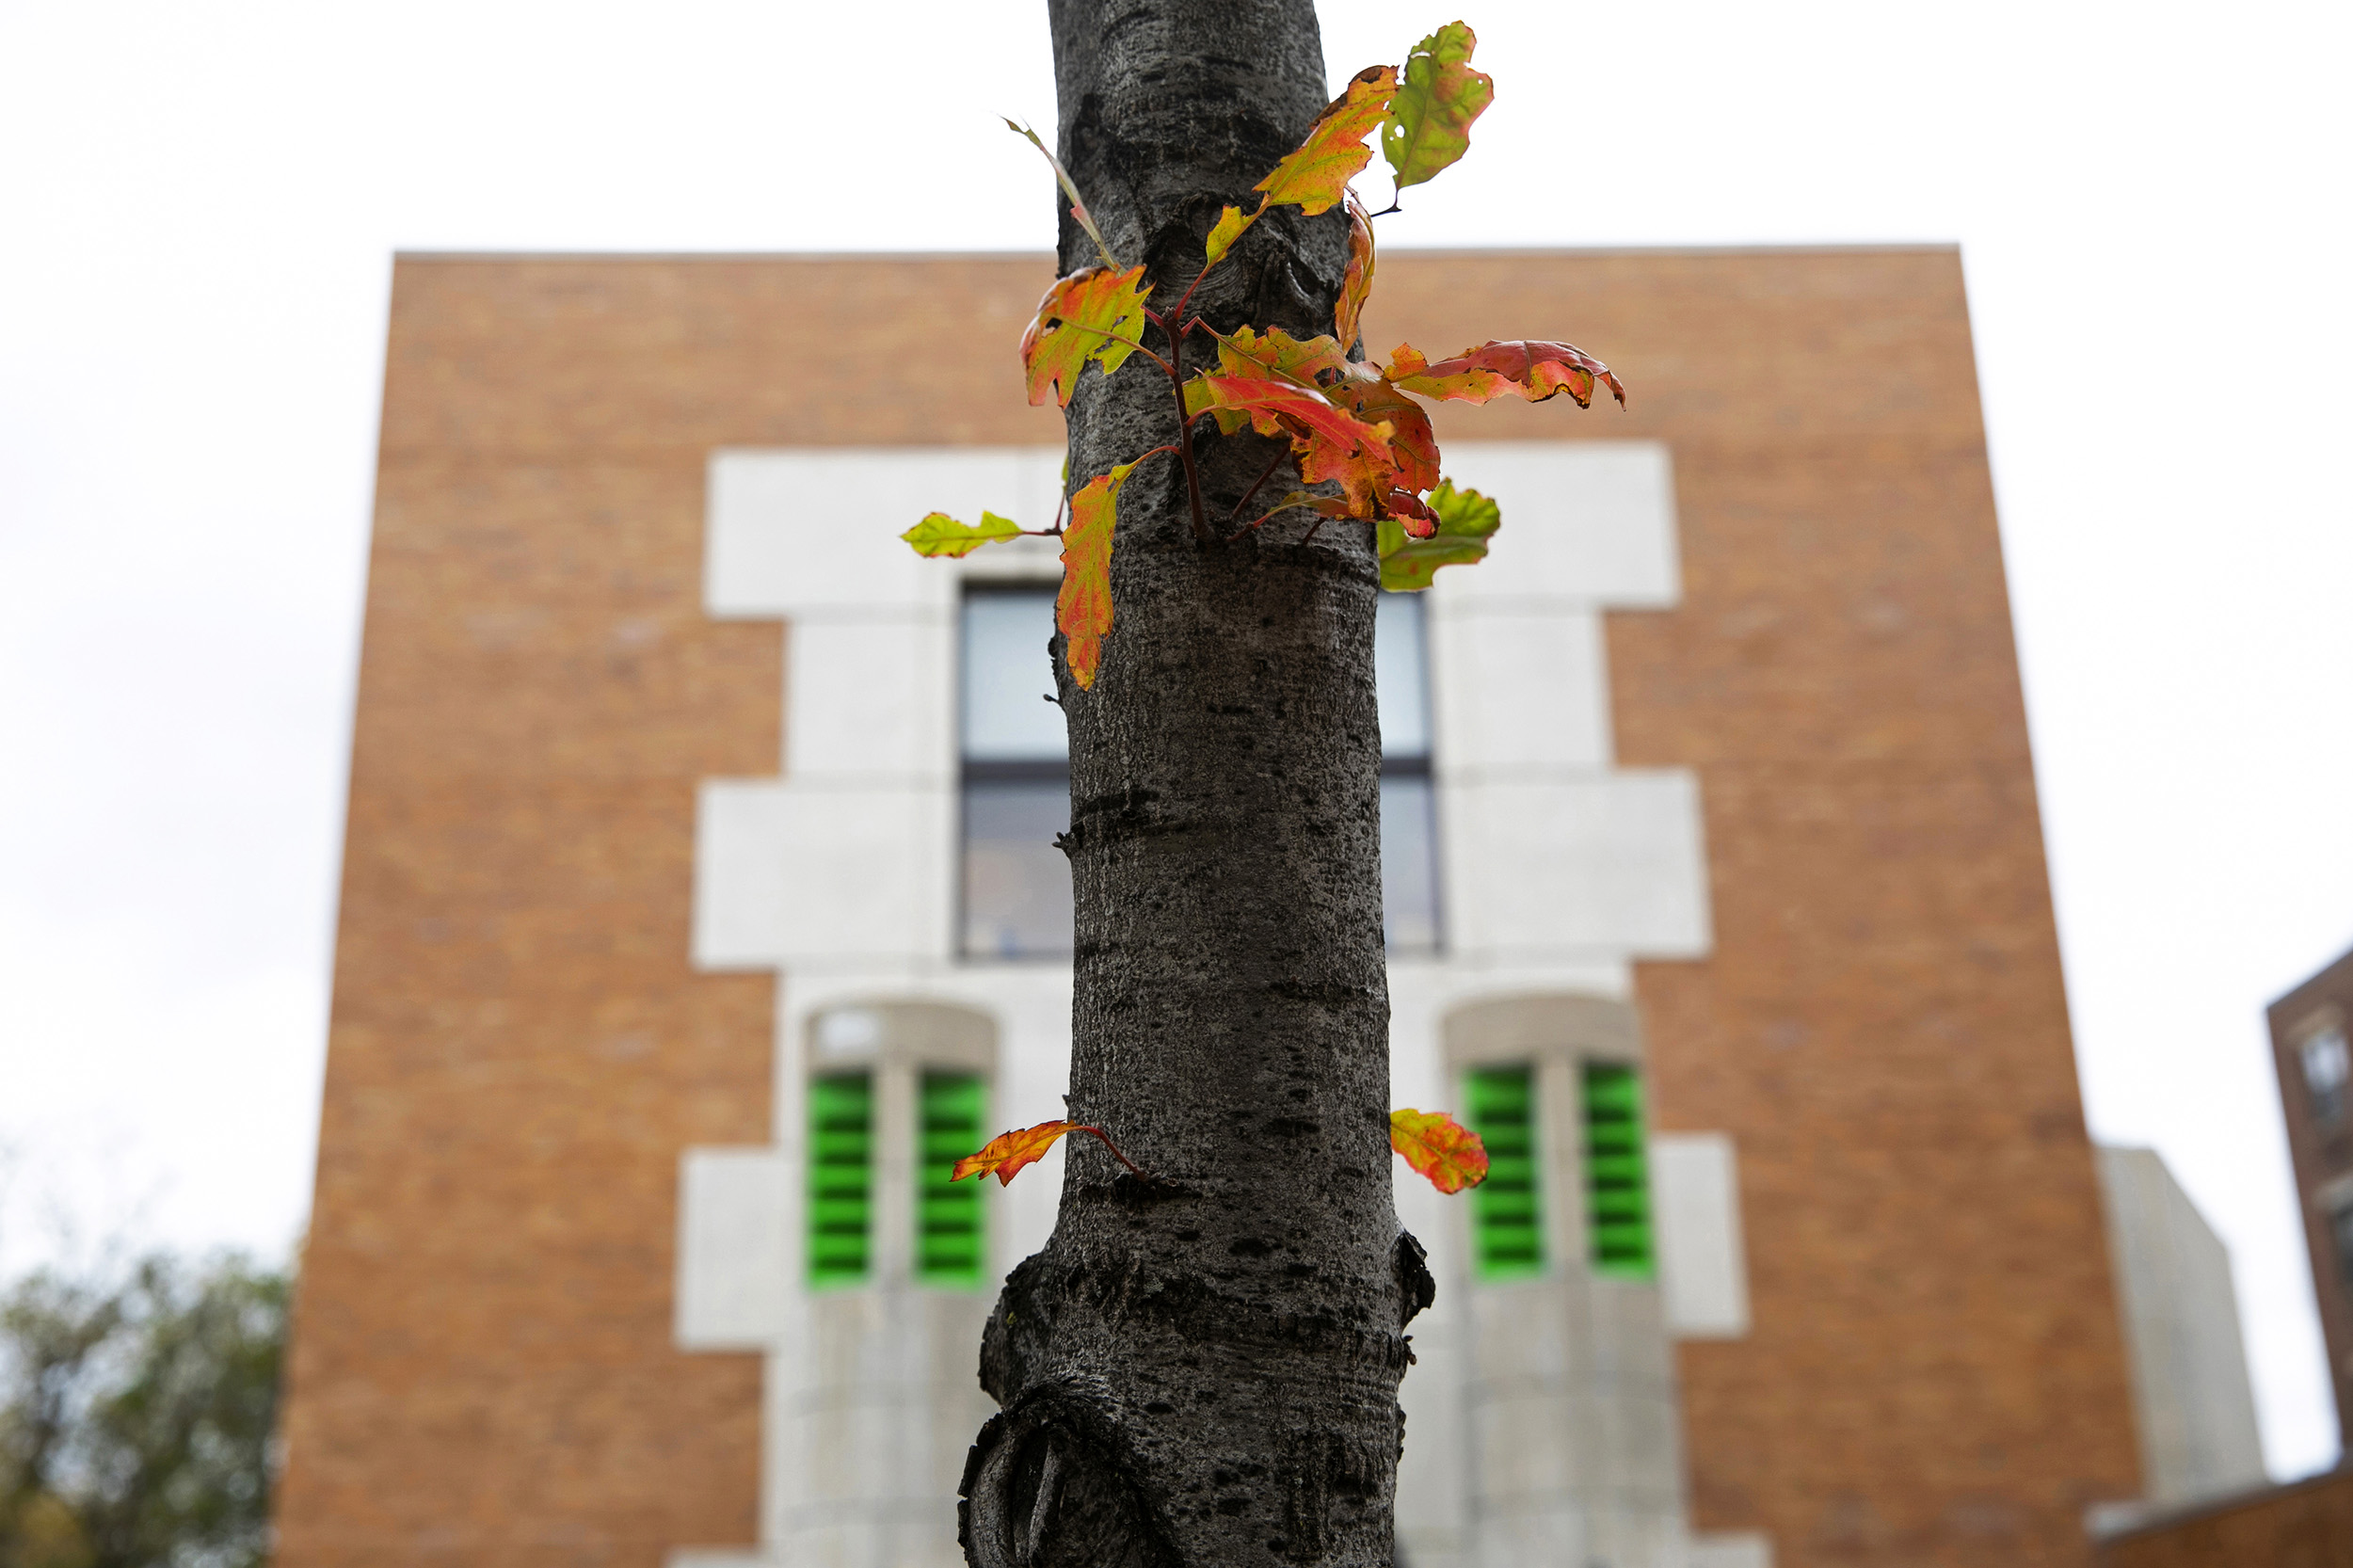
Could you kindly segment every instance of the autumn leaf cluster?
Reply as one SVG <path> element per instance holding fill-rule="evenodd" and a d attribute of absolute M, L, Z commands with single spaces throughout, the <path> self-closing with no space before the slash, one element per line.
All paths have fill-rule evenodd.
<path fill-rule="evenodd" d="M 1070 177 L 1035 133 L 1008 120 L 1044 153 L 1102 262 L 1058 280 L 1047 292 L 1019 345 L 1030 402 L 1068 407 L 1090 364 L 1108 376 L 1142 354 L 1170 378 L 1176 438 L 1084 481 L 1049 529 L 1025 530 L 990 513 L 974 528 L 935 512 L 903 536 L 920 554 L 952 556 L 1027 531 L 1061 537 L 1064 575 L 1056 608 L 1067 667 L 1079 687 L 1092 687 L 1113 618 L 1110 572 L 1120 490 L 1139 464 L 1164 455 L 1182 462 L 1196 542 L 1214 549 L 1294 510 L 1315 516 L 1306 537 L 1332 521 L 1370 527 L 1386 589 L 1426 588 L 1438 568 L 1481 560 L 1501 520 L 1495 502 L 1446 480 L 1425 400 L 1481 404 L 1507 395 L 1539 403 L 1564 394 L 1584 408 L 1604 387 L 1624 405 L 1625 389 L 1605 364 L 1566 343 L 1547 340 L 1489 341 L 1435 361 L 1401 344 L 1383 365 L 1358 357 L 1359 323 L 1377 271 L 1373 219 L 1350 184 L 1370 163 L 1375 132 L 1397 193 L 1428 181 L 1464 156 L 1471 126 L 1493 100 L 1493 79 L 1470 66 L 1477 38 L 1458 21 L 1423 39 L 1401 67 L 1375 66 L 1358 72 L 1313 123 L 1303 141 L 1255 186 L 1255 207 L 1225 206 L 1205 238 L 1203 265 L 1170 311 L 1149 308 L 1156 283 L 1144 265 L 1121 266 Z M 1188 310 L 1200 282 L 1270 210 L 1285 205 L 1310 216 L 1345 207 L 1350 250 L 1330 332 L 1299 340 L 1281 330 L 1220 332 Z M 1228 437 L 1246 428 L 1287 444 L 1222 525 L 1208 516 L 1192 455 L 1197 424 L 1205 416 Z M 1267 511 L 1244 522 L 1242 515 L 1287 455 L 1298 478 Z M 1198 343 L 1210 360 L 1187 374 L 1187 348 Z M 1159 334 L 1164 353 L 1147 344 L 1147 328 Z"/>

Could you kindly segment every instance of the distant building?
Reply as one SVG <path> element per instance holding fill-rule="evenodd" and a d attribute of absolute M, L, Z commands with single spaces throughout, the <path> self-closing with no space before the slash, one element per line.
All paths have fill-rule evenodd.
<path fill-rule="evenodd" d="M 2353 1051 L 2348 1050 L 2348 1028 L 2353 1026 L 2353 952 L 2349 952 L 2271 1004 L 2267 1011 L 2282 1109 L 2303 1218 L 2342 1439 L 2353 1439 L 2346 1429 L 2353 1413 Z"/>
<path fill-rule="evenodd" d="M 1062 424 L 1024 402 L 1013 346 L 1050 270 L 1043 256 L 775 258 L 402 258 L 395 272 L 317 1191 L 292 1353 L 277 1567 L 938 1568 L 954 1560 L 952 1489 L 980 1418 L 975 1344 L 1002 1273 L 1049 1234 L 1060 1158 L 1003 1191 L 941 1180 L 955 1151 L 1061 1110 L 1070 1010 L 1062 737 L 1041 684 L 1053 552 L 1030 545 L 925 564 L 893 538 L 925 510 L 1051 517 Z M 2211 1239 L 2146 1172 L 2102 1184 L 2075 1079 L 1958 254 L 1949 248 L 1386 255 L 1366 335 L 1447 352 L 1497 333 L 1574 337 L 1627 376 L 1633 409 L 1442 408 L 1449 469 L 1503 503 L 1495 558 L 1382 609 L 1383 795 L 1396 1103 L 1454 1110 L 1488 1132 L 1499 1175 L 1466 1198 L 1400 1183 L 1401 1218 L 1428 1243 L 1440 1293 L 1416 1332 L 1398 1525 L 1414 1568 L 2081 1564 L 2087 1510 L 2158 1488 L 2198 1487 L 2244 1453 L 2200 1437 L 2219 1320 Z"/>
<path fill-rule="evenodd" d="M 2143 1472 L 2143 1510 L 2200 1502 L 2265 1485 L 2259 1432 L 2228 1253 L 2153 1149 L 2105 1147 L 2098 1152 L 2131 1357 Z"/>

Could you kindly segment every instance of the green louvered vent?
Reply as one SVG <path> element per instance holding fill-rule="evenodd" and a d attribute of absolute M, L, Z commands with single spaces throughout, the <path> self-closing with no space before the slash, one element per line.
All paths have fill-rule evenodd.
<path fill-rule="evenodd" d="M 1488 1177 L 1471 1192 L 1475 1273 L 1490 1281 L 1541 1273 L 1545 1261 L 1539 1198 L 1533 1074 L 1528 1065 L 1479 1069 L 1467 1075 L 1469 1124 L 1482 1140 L 1491 1161 Z"/>
<path fill-rule="evenodd" d="M 986 1141 L 984 1088 L 981 1078 L 972 1074 L 925 1073 L 920 1083 L 920 1126 L 918 1179 L 918 1275 L 923 1284 L 975 1289 L 983 1284 L 984 1250 L 984 1178 L 951 1182 L 955 1161 L 979 1150 Z"/>
<path fill-rule="evenodd" d="M 1640 1078 L 1630 1066 L 1588 1063 L 1582 1078 L 1589 1226 L 1594 1272 L 1609 1277 L 1648 1280 L 1655 1275 L 1655 1260 Z"/>
<path fill-rule="evenodd" d="M 813 1286 L 837 1286 L 863 1282 L 869 1271 L 873 1132 L 873 1088 L 871 1075 L 862 1073 L 814 1078 L 809 1083 L 810 1147 L 808 1253 L 808 1275 Z"/>

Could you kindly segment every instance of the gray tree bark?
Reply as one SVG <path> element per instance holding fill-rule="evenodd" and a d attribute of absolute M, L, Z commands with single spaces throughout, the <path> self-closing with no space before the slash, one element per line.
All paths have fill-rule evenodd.
<path fill-rule="evenodd" d="M 1378 573 L 1366 526 L 1278 524 L 1229 546 L 1196 543 L 1178 464 L 1155 457 L 1123 489 L 1112 572 L 1115 618 L 1096 686 L 1080 691 L 1053 649 L 1070 740 L 1076 938 L 1070 1118 L 1103 1126 L 1153 1180 L 1128 1176 L 1093 1139 L 1070 1139 L 1057 1226 L 1047 1248 L 1013 1272 L 985 1332 L 981 1380 L 1002 1407 L 975 1441 L 964 1481 L 963 1540 L 972 1568 L 1203 1568 L 1261 1562 L 1388 1568 L 1408 1320 L 1432 1295 L 1419 1247 L 1400 1229 L 1392 1205 L 1372 633 Z M 1299 141 L 1327 99 L 1319 34 L 1310 0 L 1048 0 L 1057 68 L 1061 154 L 1118 256 L 1148 263 L 1162 312 L 1199 271 L 1209 225 Z M 1344 215 L 1281 209 L 1257 224 L 1194 302 L 1214 324 L 1328 333 L 1347 250 Z M 1071 488 L 1175 437 L 1176 412 L 1163 374 L 1138 355 L 1112 379 L 1089 371 L 1068 412 Z M 1213 523 L 1225 518 L 1281 448 L 1248 433 L 1223 440 L 1206 421 L 1201 466 Z M 1092 247 L 1065 216 L 1059 251 L 1064 272 L 1095 261 Z"/>

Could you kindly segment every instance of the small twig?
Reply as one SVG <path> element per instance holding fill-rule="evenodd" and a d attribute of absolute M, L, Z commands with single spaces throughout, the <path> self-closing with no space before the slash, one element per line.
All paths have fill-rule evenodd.
<path fill-rule="evenodd" d="M 1287 454 L 1287 448 L 1279 447 L 1266 468 L 1250 488 L 1238 502 L 1230 513 L 1227 521 L 1231 523 L 1246 506 L 1272 474 Z"/>

